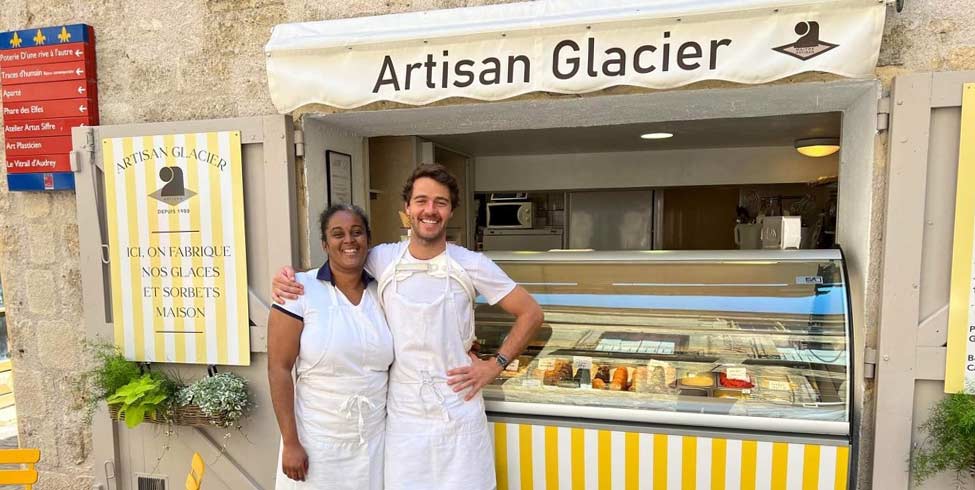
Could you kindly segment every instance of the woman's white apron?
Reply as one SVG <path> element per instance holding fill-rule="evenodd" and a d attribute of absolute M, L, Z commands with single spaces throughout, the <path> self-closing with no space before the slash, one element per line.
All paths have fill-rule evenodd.
<path fill-rule="evenodd" d="M 336 356 L 330 355 L 337 346 L 361 344 L 363 351 L 377 329 L 386 326 L 373 324 L 361 309 L 368 307 L 378 307 L 376 300 L 367 303 L 368 287 L 358 307 L 352 306 L 334 286 L 328 285 L 332 303 L 328 311 L 327 347 L 313 365 L 299 374 L 295 383 L 295 414 L 300 442 L 308 455 L 309 467 L 304 483 L 292 480 L 282 473 L 279 454 L 276 490 L 383 490 L 384 427 L 386 396 L 387 374 L 382 372 L 360 376 L 336 376 L 330 366 Z"/>

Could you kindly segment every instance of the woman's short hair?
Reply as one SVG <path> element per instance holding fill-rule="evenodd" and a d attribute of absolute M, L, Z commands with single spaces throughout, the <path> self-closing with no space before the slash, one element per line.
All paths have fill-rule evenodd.
<path fill-rule="evenodd" d="M 326 242 L 328 224 L 330 220 L 336 213 L 344 211 L 349 212 L 357 216 L 362 222 L 366 233 L 367 239 L 371 239 L 371 231 L 368 218 L 364 210 L 358 206 L 350 204 L 336 204 L 329 207 L 321 213 L 319 220 L 320 222 L 321 240 Z"/>

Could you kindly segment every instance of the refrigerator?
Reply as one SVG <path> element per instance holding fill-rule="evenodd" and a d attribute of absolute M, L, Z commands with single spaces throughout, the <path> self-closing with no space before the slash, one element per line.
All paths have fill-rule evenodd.
<path fill-rule="evenodd" d="M 624 190 L 622 191 L 589 191 L 569 192 L 567 202 L 568 223 L 567 236 L 567 246 L 571 249 L 616 250 L 648 250 L 662 248 L 660 244 L 661 236 L 655 236 L 654 230 L 663 229 L 660 225 L 663 193 L 652 190 Z"/>

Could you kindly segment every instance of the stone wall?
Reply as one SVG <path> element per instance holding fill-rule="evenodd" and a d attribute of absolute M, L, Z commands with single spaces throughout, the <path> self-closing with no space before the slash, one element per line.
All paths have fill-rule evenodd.
<path fill-rule="evenodd" d="M 302 0 L 176 0 L 169 2 L 6 0 L 0 12 L 0 31 L 79 22 L 91 24 L 96 30 L 101 123 L 109 124 L 233 117 L 274 113 L 266 87 L 262 48 L 274 24 L 494 3 L 489 1 L 397 0 L 357 0 L 341 2 Z M 0 273 L 4 282 L 22 445 L 43 450 L 39 490 L 90 488 L 93 469 L 87 454 L 91 439 L 78 413 L 65 409 L 73 404 L 72 379 L 82 362 L 80 345 L 84 330 L 80 289 L 78 230 L 73 193 L 7 193 L 4 170 L 0 170 Z M 969 0 L 906 0 L 906 9 L 897 15 L 889 6 L 886 31 L 877 74 L 887 88 L 896 74 L 918 71 L 975 69 L 975 12 Z M 867 326 L 876 325 L 878 299 L 885 168 L 882 138 L 876 163 L 875 244 L 867 304 Z M 868 402 L 865 422 L 863 467 L 869 468 L 872 410 Z M 869 331 L 868 344 L 876 346 L 876 332 Z M 869 470 L 860 477 L 866 488 Z"/>

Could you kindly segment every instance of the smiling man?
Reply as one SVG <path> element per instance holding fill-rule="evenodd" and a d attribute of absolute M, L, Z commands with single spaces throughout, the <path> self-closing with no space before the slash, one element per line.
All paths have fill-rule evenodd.
<path fill-rule="evenodd" d="M 497 265 L 483 255 L 446 242 L 446 225 L 459 203 L 459 185 L 443 165 L 419 166 L 406 181 L 403 192 L 405 212 L 410 218 L 412 233 L 409 242 L 379 245 L 371 250 L 365 269 L 379 278 L 379 296 L 393 337 L 395 360 L 390 369 L 387 411 L 385 489 L 453 489 L 490 490 L 496 488 L 492 442 L 487 423 L 481 389 L 497 377 L 510 360 L 520 354 L 543 321 L 542 310 L 529 293 L 509 278 Z M 484 361 L 468 353 L 475 338 L 473 304 L 478 294 L 515 316 L 515 323 L 496 357 Z M 301 288 L 288 277 L 294 274 L 287 268 L 274 279 L 274 300 L 301 293 Z"/>

